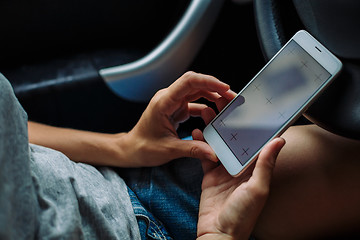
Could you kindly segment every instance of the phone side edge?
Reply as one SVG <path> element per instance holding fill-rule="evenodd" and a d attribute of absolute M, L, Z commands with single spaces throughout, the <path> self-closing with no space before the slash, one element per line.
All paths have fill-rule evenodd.
<path fill-rule="evenodd" d="M 205 140 L 210 146 L 212 148 L 216 155 L 230 175 L 235 176 L 239 174 L 242 171 L 243 167 L 224 141 L 213 126 L 210 124 L 205 127 L 203 134 Z"/>

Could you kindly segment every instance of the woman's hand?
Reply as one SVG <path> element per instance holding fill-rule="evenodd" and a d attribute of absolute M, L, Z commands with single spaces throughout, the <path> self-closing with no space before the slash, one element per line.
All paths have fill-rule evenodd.
<path fill-rule="evenodd" d="M 233 177 L 227 172 L 223 166 L 205 159 L 202 160 L 204 175 L 202 186 L 197 234 L 199 239 L 248 239 L 253 229 L 257 219 L 267 199 L 273 169 L 275 165 L 275 161 L 279 152 L 285 143 L 284 139 L 277 138 L 265 146 L 261 152 L 254 168 L 249 168 L 240 177 Z M 215 112 L 211 108 L 207 108 L 202 111 L 202 117 L 207 125 L 215 116 Z M 194 130 L 192 135 L 194 140 L 204 141 L 201 130 Z M 229 101 L 221 97 L 216 103 L 219 110 L 223 109 Z"/>
<path fill-rule="evenodd" d="M 201 141 L 187 141 L 179 139 L 176 130 L 179 124 L 187 119 L 191 116 L 203 116 L 202 112 L 206 112 L 207 106 L 203 104 L 191 103 L 201 97 L 217 102 L 231 99 L 236 95 L 230 89 L 228 85 L 211 76 L 189 72 L 183 75 L 169 87 L 156 93 L 136 125 L 129 133 L 107 134 L 76 130 L 49 126 L 32 122 L 28 123 L 29 131 L 29 142 L 52 148 L 62 152 L 74 161 L 88 163 L 94 165 L 102 165 L 123 167 L 158 166 L 178 157 L 192 157 L 204 159 L 209 159 L 215 161 L 216 157 L 211 148 L 205 143 Z"/>
<path fill-rule="evenodd" d="M 203 162 L 204 173 L 204 177 L 202 185 L 202 193 L 200 203 L 198 226 L 197 234 L 199 239 L 248 239 L 255 225 L 257 219 L 263 208 L 269 193 L 269 187 L 273 169 L 275 165 L 275 161 L 279 152 L 286 142 L 281 138 L 277 138 L 265 146 L 261 152 L 257 161 L 254 170 L 250 169 L 239 177 L 234 177 L 230 176 L 222 165 L 218 166 L 211 162 Z"/>
<path fill-rule="evenodd" d="M 203 104 L 191 103 L 200 98 L 205 98 L 216 103 L 224 100 L 229 101 L 236 95 L 230 89 L 228 85 L 211 76 L 191 72 L 187 72 L 171 85 L 167 88 L 157 92 L 150 102 L 136 126 L 125 136 L 125 142 L 127 145 L 128 157 L 131 161 L 132 166 L 154 166 L 163 164 L 173 159 L 181 157 L 191 157 L 216 161 L 216 157 L 213 151 L 207 144 L 202 141 L 190 141 L 180 140 L 176 132 L 176 130 L 180 123 L 185 121 L 191 116 L 202 116 L 202 112 L 210 107 Z"/>

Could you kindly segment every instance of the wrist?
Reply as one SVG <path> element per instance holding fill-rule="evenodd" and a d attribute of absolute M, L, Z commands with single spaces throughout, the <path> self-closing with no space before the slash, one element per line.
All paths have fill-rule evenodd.
<path fill-rule="evenodd" d="M 101 141 L 99 138 L 98 156 L 102 159 L 98 159 L 100 160 L 100 164 L 103 165 L 115 167 L 126 167 L 129 165 L 128 148 L 126 143 L 126 139 L 127 133 L 118 133 L 116 134 L 111 134 L 105 135 L 103 139 Z"/>
<path fill-rule="evenodd" d="M 235 240 L 235 238 L 231 236 L 226 234 L 216 233 L 209 233 L 202 235 L 198 237 L 197 236 L 197 240 Z"/>
<path fill-rule="evenodd" d="M 127 133 L 123 133 L 115 134 L 115 138 L 112 141 L 111 145 L 114 150 L 112 152 L 115 160 L 113 166 L 122 167 L 140 167 L 144 166 L 142 156 L 144 149 L 145 144 L 143 138 L 138 138 L 134 135 L 132 131 Z"/>

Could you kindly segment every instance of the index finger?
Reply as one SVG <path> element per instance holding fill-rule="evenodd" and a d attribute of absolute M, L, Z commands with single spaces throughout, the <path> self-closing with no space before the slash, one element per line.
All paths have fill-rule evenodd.
<path fill-rule="evenodd" d="M 222 95 L 227 96 L 226 92 L 230 89 L 229 85 L 220 81 L 216 78 L 212 76 L 208 75 L 201 74 L 193 72 L 188 72 L 184 74 L 168 88 L 169 92 L 169 96 L 175 101 L 181 101 L 185 97 L 190 94 L 191 94 L 195 91 L 199 91 L 200 90 L 205 91 L 216 92 Z"/>

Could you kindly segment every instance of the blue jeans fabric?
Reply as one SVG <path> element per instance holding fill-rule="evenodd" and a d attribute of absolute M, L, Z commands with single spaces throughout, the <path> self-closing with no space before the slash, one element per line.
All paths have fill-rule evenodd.
<path fill-rule="evenodd" d="M 141 235 L 141 239 L 151 239 L 162 240 L 173 239 L 169 234 L 161 222 L 152 215 L 143 205 L 139 200 L 134 192 L 129 188 L 128 189 L 128 190 L 133 209 L 136 216 L 139 227 L 140 235 Z"/>
<path fill-rule="evenodd" d="M 142 239 L 196 239 L 196 231 L 201 190 L 201 185 L 203 174 L 200 161 L 196 159 L 185 158 L 178 159 L 159 167 L 147 168 L 123 169 L 119 169 L 119 174 L 125 181 L 129 188 L 129 193 L 138 222 Z"/>

